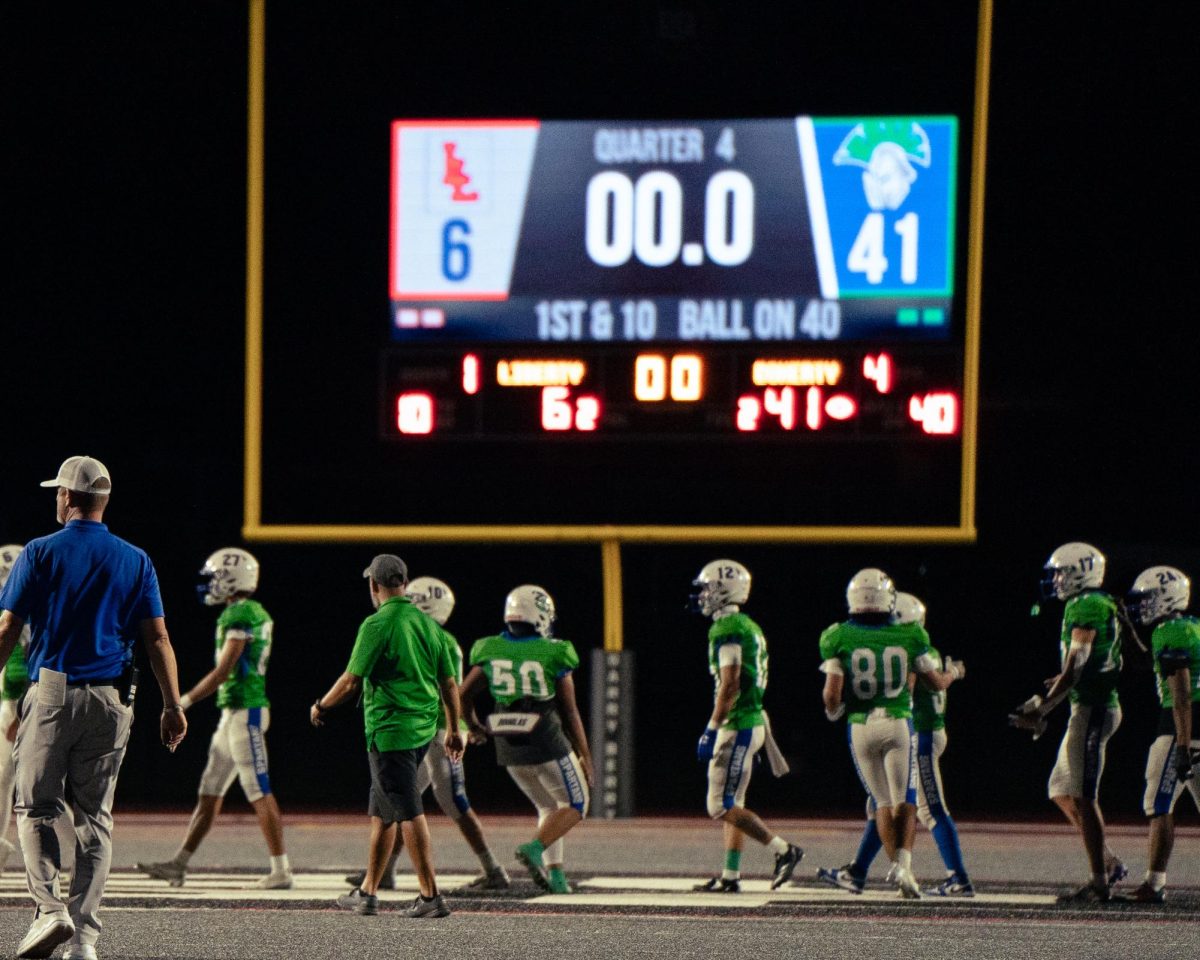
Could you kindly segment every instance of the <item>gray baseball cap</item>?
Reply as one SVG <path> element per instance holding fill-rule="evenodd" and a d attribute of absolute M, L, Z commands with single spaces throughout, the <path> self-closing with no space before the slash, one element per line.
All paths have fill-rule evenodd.
<path fill-rule="evenodd" d="M 392 588 L 400 587 L 407 582 L 407 569 L 405 563 L 400 557 L 390 554 L 382 554 L 374 557 L 370 564 L 363 572 L 363 577 L 372 579 L 381 586 Z"/>
<path fill-rule="evenodd" d="M 55 478 L 40 483 L 40 487 L 62 487 L 76 492 L 98 494 L 109 494 L 111 490 L 111 479 L 108 471 L 104 464 L 93 458 L 85 455 L 70 457 L 62 463 Z"/>

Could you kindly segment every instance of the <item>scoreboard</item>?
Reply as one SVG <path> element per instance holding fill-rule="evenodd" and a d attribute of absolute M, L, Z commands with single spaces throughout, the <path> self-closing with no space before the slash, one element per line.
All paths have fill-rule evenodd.
<path fill-rule="evenodd" d="M 954 258 L 958 123 L 954 115 L 653 121 L 397 120 L 391 126 L 389 269 L 391 338 L 382 366 L 382 433 L 399 442 L 439 439 L 640 440 L 670 443 L 742 435 L 799 445 L 816 436 L 955 442 L 961 423 L 961 351 L 955 348 Z"/>

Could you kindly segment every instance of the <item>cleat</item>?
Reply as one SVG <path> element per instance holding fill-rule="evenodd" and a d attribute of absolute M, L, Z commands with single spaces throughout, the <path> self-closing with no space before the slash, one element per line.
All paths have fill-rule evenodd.
<path fill-rule="evenodd" d="M 776 856 L 774 870 L 770 890 L 776 890 L 790 879 L 796 867 L 804 857 L 804 850 L 798 846 L 789 843 L 787 851 Z"/>
<path fill-rule="evenodd" d="M 341 908 L 351 910 L 360 915 L 373 916 L 378 914 L 378 900 L 377 896 L 364 893 L 360 888 L 356 888 L 349 893 L 338 897 L 335 902 Z"/>
<path fill-rule="evenodd" d="M 713 877 L 707 881 L 694 885 L 691 890 L 698 892 L 733 893 L 741 893 L 740 879 L 727 879 L 720 877 Z"/>
<path fill-rule="evenodd" d="M 243 889 L 271 890 L 280 889 L 291 889 L 294 884 L 294 880 L 291 871 L 279 873 L 271 873 Z"/>
<path fill-rule="evenodd" d="M 550 883 L 541 853 L 535 846 L 534 842 L 518 845 L 515 855 L 517 860 L 527 868 L 531 878 L 538 887 L 545 891 L 550 891 Z"/>
<path fill-rule="evenodd" d="M 510 888 L 511 881 L 507 872 L 503 867 L 498 865 L 494 869 L 480 875 L 463 886 L 461 890 L 506 890 Z"/>
<path fill-rule="evenodd" d="M 556 894 L 570 894 L 574 892 L 574 889 L 570 883 L 565 877 L 556 877 L 552 876 L 549 878 L 550 888 L 550 892 Z"/>
<path fill-rule="evenodd" d="M 898 866 L 894 871 L 894 882 L 898 889 L 900 898 L 914 900 L 922 898 L 920 888 L 911 870 Z"/>
<path fill-rule="evenodd" d="M 420 896 L 415 899 L 412 906 L 403 912 L 403 916 L 410 918 L 439 917 L 449 916 L 450 912 L 441 895 L 435 895 L 428 900 Z"/>
<path fill-rule="evenodd" d="M 171 887 L 183 887 L 187 872 L 185 867 L 173 861 L 165 862 L 140 862 L 136 864 L 137 868 L 153 878 L 168 881 Z"/>
<path fill-rule="evenodd" d="M 927 892 L 932 895 L 953 898 L 972 898 L 976 895 L 973 886 L 969 880 L 962 879 L 957 874 L 952 874 L 941 883 Z"/>
<path fill-rule="evenodd" d="M 1090 903 L 1107 902 L 1112 898 L 1107 886 L 1097 887 L 1090 881 L 1071 893 L 1059 895 L 1055 901 L 1060 904 L 1075 903 Z"/>
<path fill-rule="evenodd" d="M 396 889 L 396 875 L 393 873 L 385 872 L 378 885 L 379 889 L 383 889 L 392 890 Z M 346 883 L 358 889 L 365 882 L 366 870 L 354 874 L 348 875 L 344 878 Z"/>
<path fill-rule="evenodd" d="M 34 919 L 18 948 L 17 956 L 23 958 L 48 958 L 60 944 L 72 939 L 75 933 L 74 924 L 65 912 L 44 914 L 38 909 L 35 913 Z"/>
<path fill-rule="evenodd" d="M 853 894 L 861 894 L 865 886 L 865 877 L 859 877 L 853 872 L 851 864 L 838 868 L 817 868 L 817 880 L 830 884 Z"/>
<path fill-rule="evenodd" d="M 1107 883 L 1110 888 L 1126 878 L 1129 872 L 1125 864 L 1119 858 L 1113 858 L 1115 859 L 1106 865 Z"/>
<path fill-rule="evenodd" d="M 1166 888 L 1155 890 L 1145 882 L 1131 892 L 1114 895 L 1113 899 L 1124 902 L 1137 903 L 1162 904 L 1166 901 Z"/>

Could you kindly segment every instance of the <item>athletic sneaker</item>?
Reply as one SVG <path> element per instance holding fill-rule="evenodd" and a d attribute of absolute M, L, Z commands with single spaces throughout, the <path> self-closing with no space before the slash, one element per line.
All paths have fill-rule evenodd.
<path fill-rule="evenodd" d="M 776 856 L 773 876 L 770 889 L 775 891 L 790 879 L 795 869 L 804 857 L 804 850 L 798 846 L 789 843 L 787 851 Z"/>
<path fill-rule="evenodd" d="M 1107 883 L 1110 888 L 1126 878 L 1129 872 L 1125 864 L 1118 857 L 1110 864 L 1106 866 L 1107 878 Z"/>
<path fill-rule="evenodd" d="M 62 955 L 62 960 L 98 960 L 96 949 L 94 945 L 78 943 L 69 943 Z"/>
<path fill-rule="evenodd" d="M 894 881 L 899 891 L 900 896 L 905 899 L 921 899 L 922 895 L 918 884 L 911 870 L 906 868 L 897 866 L 894 872 Z"/>
<path fill-rule="evenodd" d="M 928 891 L 932 895 L 945 897 L 962 898 L 973 898 L 976 894 L 970 881 L 962 878 L 955 874 L 951 874 L 937 886 Z"/>
<path fill-rule="evenodd" d="M 440 917 L 448 916 L 450 911 L 440 894 L 428 899 L 418 895 L 411 907 L 404 911 L 402 915 L 409 918 Z"/>
<path fill-rule="evenodd" d="M 386 872 L 378 885 L 378 889 L 383 889 L 392 890 L 396 889 L 396 874 Z M 365 880 L 366 874 L 365 870 L 354 874 L 348 875 L 344 878 L 346 883 L 356 888 L 361 886 Z"/>
<path fill-rule="evenodd" d="M 244 889 L 274 890 L 277 889 L 291 889 L 294 884 L 293 874 L 289 870 L 288 872 L 270 873 L 249 886 Z"/>
<path fill-rule="evenodd" d="M 700 892 L 732 893 L 736 894 L 741 892 L 740 879 L 726 879 L 718 876 L 714 876 L 706 882 L 700 883 L 693 886 L 693 891 Z"/>
<path fill-rule="evenodd" d="M 1166 899 L 1166 892 L 1165 887 L 1158 890 L 1153 889 L 1148 883 L 1143 882 L 1140 886 L 1133 891 L 1128 893 L 1117 894 L 1113 898 L 1124 902 L 1158 904 L 1163 904 Z"/>
<path fill-rule="evenodd" d="M 534 841 L 518 846 L 515 853 L 516 859 L 526 867 L 534 883 L 543 890 L 550 891 L 550 885 L 548 875 L 543 861 L 542 852 Z"/>
<path fill-rule="evenodd" d="M 507 890 L 511 885 L 511 881 L 507 872 L 503 866 L 498 865 L 493 869 L 481 874 L 466 884 L 462 889 L 467 890 Z"/>
<path fill-rule="evenodd" d="M 153 878 L 168 881 L 171 887 L 183 887 L 187 872 L 186 867 L 174 861 L 164 862 L 140 862 L 136 864 L 137 868 Z"/>
<path fill-rule="evenodd" d="M 352 910 L 360 915 L 373 916 L 378 914 L 378 900 L 377 896 L 364 893 L 360 888 L 356 888 L 349 893 L 338 897 L 336 901 L 338 906 L 345 909 Z"/>
<path fill-rule="evenodd" d="M 48 958 L 59 945 L 74 937 L 75 927 L 66 911 L 59 913 L 42 913 L 39 907 L 35 912 L 34 920 L 18 948 L 17 956 L 23 958 Z"/>
<path fill-rule="evenodd" d="M 1107 902 L 1112 898 L 1108 886 L 1097 887 L 1090 881 L 1071 893 L 1059 895 L 1055 901 L 1059 903 L 1084 903 Z"/>
<path fill-rule="evenodd" d="M 847 864 L 839 868 L 817 868 L 817 879 L 853 894 L 861 894 L 865 886 L 865 876 L 861 877 L 854 873 L 851 865 Z"/>

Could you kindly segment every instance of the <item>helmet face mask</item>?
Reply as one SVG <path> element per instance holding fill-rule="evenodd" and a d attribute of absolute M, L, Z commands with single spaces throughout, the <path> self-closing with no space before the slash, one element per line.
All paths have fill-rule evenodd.
<path fill-rule="evenodd" d="M 200 571 L 201 582 L 196 588 L 200 599 L 206 606 L 220 606 L 239 594 L 252 594 L 257 588 L 259 576 L 259 564 L 255 557 L 246 550 L 235 547 L 227 547 L 216 551 L 208 557 Z"/>
<path fill-rule="evenodd" d="M 527 584 L 516 587 L 507 596 L 505 602 L 504 623 L 520 622 L 529 624 L 539 636 L 550 637 L 556 614 L 554 602 L 548 592 L 539 586 Z"/>
<path fill-rule="evenodd" d="M 926 608 L 923 602 L 913 594 L 905 592 L 896 592 L 892 618 L 893 623 L 899 624 L 916 623 L 924 628 L 926 619 Z"/>
<path fill-rule="evenodd" d="M 892 614 L 896 607 L 897 593 L 889 575 L 877 568 L 864 568 L 856 573 L 851 579 L 847 587 L 846 596 L 848 610 L 851 615 L 862 614 Z"/>
<path fill-rule="evenodd" d="M 728 559 L 717 559 L 705 565 L 692 583 L 696 590 L 689 595 L 689 610 L 710 617 L 729 606 L 739 606 L 748 600 L 751 583 L 751 576 L 747 568 L 739 562 Z"/>
<path fill-rule="evenodd" d="M 404 594 L 412 603 L 442 626 L 447 622 L 454 608 L 455 598 L 453 592 L 445 582 L 433 577 L 418 577 L 409 582 Z"/>
<path fill-rule="evenodd" d="M 1045 564 L 1041 587 L 1043 599 L 1055 598 L 1065 601 L 1089 589 L 1098 589 L 1102 586 L 1105 569 L 1105 556 L 1094 546 L 1081 542 L 1070 542 L 1056 549 Z"/>
<path fill-rule="evenodd" d="M 1151 625 L 1174 614 L 1184 612 L 1190 601 L 1190 580 L 1182 571 L 1173 567 L 1160 565 L 1148 568 L 1138 575 L 1127 598 L 1127 608 L 1131 618 L 1144 625 Z"/>

